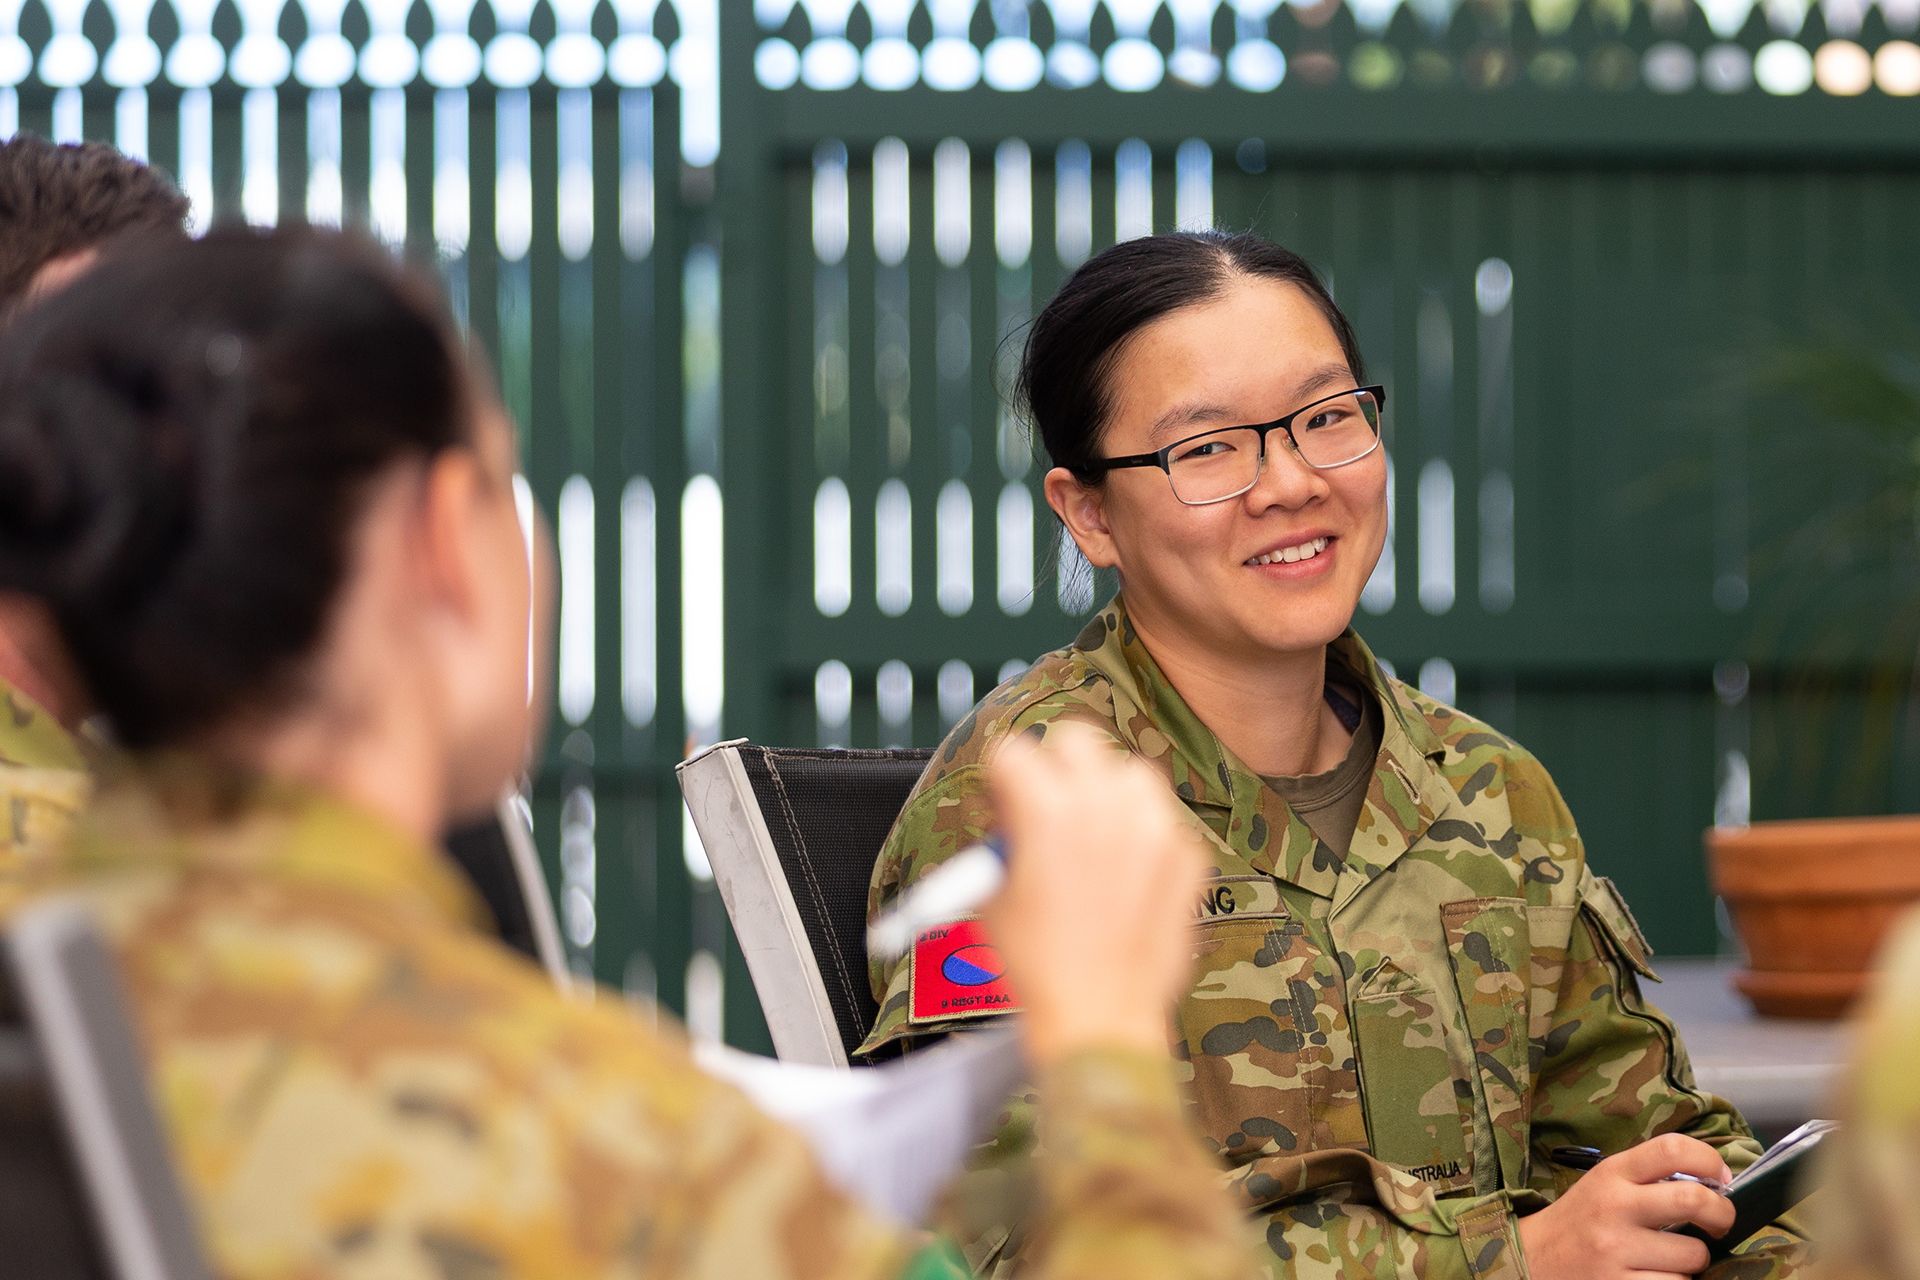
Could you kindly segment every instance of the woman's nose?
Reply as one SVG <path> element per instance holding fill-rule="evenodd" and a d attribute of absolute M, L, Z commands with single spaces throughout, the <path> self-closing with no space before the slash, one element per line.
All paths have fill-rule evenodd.
<path fill-rule="evenodd" d="M 1325 496 L 1329 491 L 1329 484 L 1323 474 L 1305 462 L 1293 445 L 1290 437 L 1284 431 L 1274 430 L 1266 439 L 1263 458 L 1254 486 L 1247 492 L 1246 500 L 1250 507 L 1261 509 L 1273 506 L 1289 509 L 1298 508 Z"/>

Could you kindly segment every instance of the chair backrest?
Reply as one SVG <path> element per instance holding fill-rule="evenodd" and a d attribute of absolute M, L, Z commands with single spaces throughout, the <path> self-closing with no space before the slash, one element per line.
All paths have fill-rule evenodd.
<path fill-rule="evenodd" d="M 517 789 L 504 792 L 492 814 L 455 829 L 446 836 L 445 847 L 494 916 L 501 942 L 539 964 L 564 988 L 569 981 L 552 898 L 532 840 L 530 812 Z"/>
<path fill-rule="evenodd" d="M 72 902 L 50 902 L 15 915 L 0 938 L 0 1253 L 7 1274 L 43 1280 L 208 1280 L 211 1274 L 148 1093 L 145 1074 L 110 956 L 84 910 Z"/>
<path fill-rule="evenodd" d="M 932 752 L 770 748 L 735 740 L 710 748 L 676 767 L 681 787 L 749 968 L 780 1059 L 844 1067 L 878 1014 L 866 972 L 865 932 L 868 885 L 875 858 Z"/>

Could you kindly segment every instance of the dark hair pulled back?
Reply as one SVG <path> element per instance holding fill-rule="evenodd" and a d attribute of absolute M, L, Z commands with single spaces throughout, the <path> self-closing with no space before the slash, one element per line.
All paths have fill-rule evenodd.
<path fill-rule="evenodd" d="M 159 170 L 97 142 L 58 144 L 24 132 L 0 143 L 0 322 L 17 307 L 37 273 L 54 260 L 135 237 L 185 238 L 189 201 Z"/>
<path fill-rule="evenodd" d="M 1111 377 L 1125 343 L 1143 327 L 1173 312 L 1217 298 L 1236 278 L 1270 279 L 1297 286 L 1327 319 L 1357 380 L 1364 380 L 1363 364 L 1352 327 L 1312 268 L 1301 256 L 1249 232 L 1193 231 L 1143 237 L 1117 244 L 1084 262 L 1040 311 L 1028 333 L 1015 392 L 1052 464 L 1092 480 L 1087 473 L 1112 410 Z"/>
<path fill-rule="evenodd" d="M 83 681 L 124 744 L 137 748 L 178 743 L 245 710 L 270 710 L 293 695 L 344 577 L 354 523 L 367 485 L 393 463 L 463 443 L 470 428 L 465 364 L 432 290 L 370 242 L 342 233 L 283 229 L 225 232 L 108 261 L 24 315 L 0 349 L 0 587 L 46 601 Z"/>

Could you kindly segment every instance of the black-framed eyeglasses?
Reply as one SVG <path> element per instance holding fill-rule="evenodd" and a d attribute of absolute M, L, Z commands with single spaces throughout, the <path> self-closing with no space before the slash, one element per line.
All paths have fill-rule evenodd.
<path fill-rule="evenodd" d="M 1094 460 L 1080 470 L 1088 477 L 1123 468 L 1156 467 L 1166 472 L 1177 499 L 1188 505 L 1205 505 L 1235 498 L 1255 486 L 1264 462 L 1268 435 L 1275 430 L 1283 431 L 1296 454 L 1311 468 L 1328 471 L 1361 460 L 1378 448 L 1385 401 L 1383 385 L 1354 388 L 1318 399 L 1276 420 L 1262 424 L 1220 428 L 1182 439 L 1154 452 Z"/>

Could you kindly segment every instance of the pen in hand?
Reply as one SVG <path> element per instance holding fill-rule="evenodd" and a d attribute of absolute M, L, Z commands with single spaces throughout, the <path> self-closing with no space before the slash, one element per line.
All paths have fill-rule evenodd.
<path fill-rule="evenodd" d="M 1005 882 L 1007 849 L 998 835 L 990 835 L 982 842 L 969 846 L 909 887 L 891 909 L 870 923 L 867 938 L 869 955 L 890 960 L 904 954 L 923 930 L 971 916 L 993 898 Z"/>
<path fill-rule="evenodd" d="M 1552 1161 L 1562 1167 L 1585 1171 L 1593 1169 L 1606 1157 L 1600 1149 L 1587 1146 L 1560 1146 L 1551 1149 L 1549 1154 Z M 1694 1182 L 1724 1196 L 1732 1194 L 1730 1184 L 1717 1179 L 1702 1178 L 1691 1174 L 1676 1172 L 1665 1177 L 1664 1181 Z"/>

